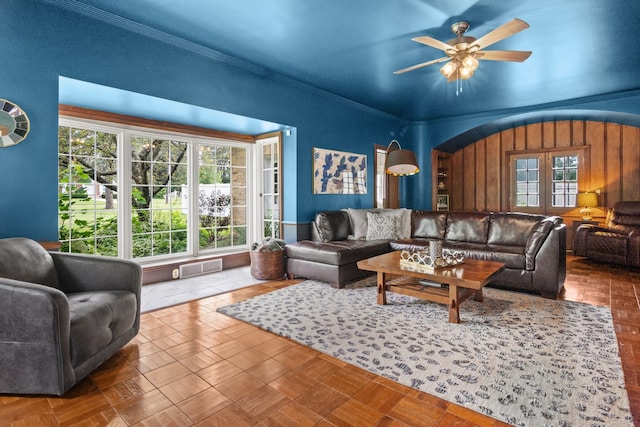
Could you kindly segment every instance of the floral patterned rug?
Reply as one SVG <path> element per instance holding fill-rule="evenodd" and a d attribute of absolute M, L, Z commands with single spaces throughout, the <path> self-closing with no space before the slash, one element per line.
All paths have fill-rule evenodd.
<path fill-rule="evenodd" d="M 388 305 L 378 305 L 374 278 L 369 278 L 337 290 L 324 283 L 310 280 L 218 309 L 223 313 L 303 344 L 379 375 L 511 424 L 519 426 L 583 426 L 592 425 L 621 426 L 633 425 L 611 314 L 609 308 L 563 301 L 554 301 L 531 295 L 486 288 L 484 302 L 466 300 L 460 307 L 461 324 L 449 324 L 446 306 L 387 292 Z"/>

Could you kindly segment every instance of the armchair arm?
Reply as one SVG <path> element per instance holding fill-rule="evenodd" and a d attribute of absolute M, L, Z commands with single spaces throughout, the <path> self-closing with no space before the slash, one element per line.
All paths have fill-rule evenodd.
<path fill-rule="evenodd" d="M 574 246 L 573 251 L 575 256 L 587 256 L 587 243 L 588 237 L 591 233 L 600 232 L 613 233 L 617 233 L 616 231 L 603 227 L 592 224 L 582 224 L 576 229 L 574 237 Z"/>
<path fill-rule="evenodd" d="M 69 303 L 64 293 L 52 287 L 4 278 L 0 278 L 0 393 L 14 393 L 17 389 L 26 394 L 46 392 L 52 394 L 61 394 L 75 382 L 75 378 L 70 359 L 70 328 Z"/>
<path fill-rule="evenodd" d="M 51 252 L 57 272 L 60 289 L 66 293 L 108 290 L 126 290 L 136 293 L 139 301 L 141 291 L 142 273 L 140 265 L 132 261 L 111 257 L 92 255 L 75 254 Z"/>
<path fill-rule="evenodd" d="M 634 231 L 629 232 L 628 239 L 628 245 L 627 262 L 631 265 L 640 266 L 640 231 Z"/>

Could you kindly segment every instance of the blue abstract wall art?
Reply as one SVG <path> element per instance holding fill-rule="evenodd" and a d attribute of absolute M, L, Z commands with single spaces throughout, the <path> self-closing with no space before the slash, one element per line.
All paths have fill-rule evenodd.
<path fill-rule="evenodd" d="M 314 148 L 313 147 L 314 170 L 314 194 L 367 194 L 366 184 L 367 176 L 366 164 L 367 156 L 363 154 L 358 154 L 333 150 Z"/>

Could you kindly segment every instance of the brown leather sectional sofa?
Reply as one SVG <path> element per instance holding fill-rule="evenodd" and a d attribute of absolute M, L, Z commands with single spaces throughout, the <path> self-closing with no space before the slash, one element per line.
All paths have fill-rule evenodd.
<path fill-rule="evenodd" d="M 566 273 L 566 231 L 561 217 L 519 213 L 426 211 L 345 209 L 340 211 L 318 212 L 312 224 L 312 239 L 286 244 L 288 277 L 303 277 L 328 282 L 334 287 L 342 288 L 347 282 L 372 274 L 357 268 L 357 261 L 395 250 L 426 247 L 431 239 L 442 240 L 443 247 L 462 251 L 465 257 L 503 262 L 506 266 L 489 285 L 505 289 L 526 291 L 555 299 L 562 289 Z M 395 216 L 398 230 L 394 233 L 390 226 L 385 226 L 382 232 L 396 238 L 379 239 L 363 230 L 368 226 L 364 218 L 375 219 L 369 213 Z"/>

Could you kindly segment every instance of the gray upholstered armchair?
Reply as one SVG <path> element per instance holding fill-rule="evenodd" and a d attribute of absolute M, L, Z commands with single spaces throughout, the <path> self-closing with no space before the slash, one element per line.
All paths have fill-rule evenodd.
<path fill-rule="evenodd" d="M 33 240 L 22 238 L 0 239 L 0 393 L 61 395 L 113 355 L 138 333 L 140 321 L 141 267 L 134 262 L 107 257 L 48 252 Z"/>

